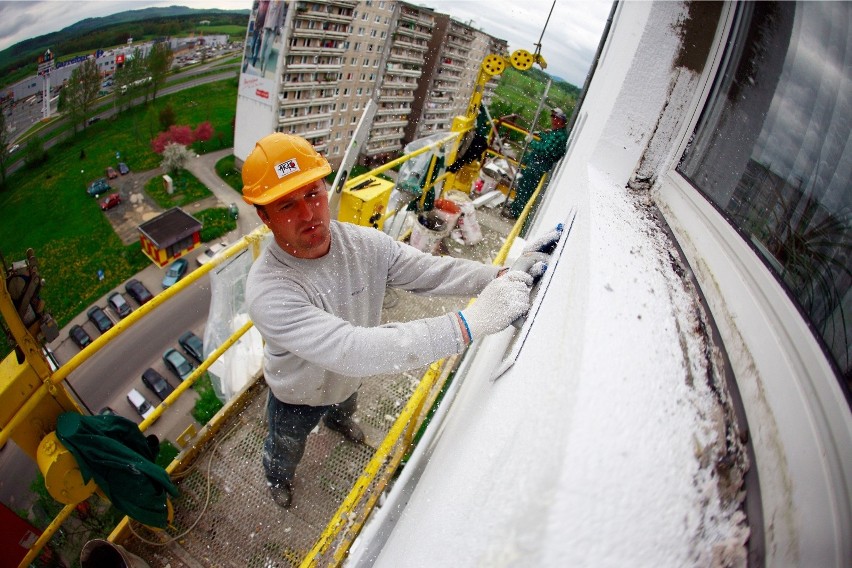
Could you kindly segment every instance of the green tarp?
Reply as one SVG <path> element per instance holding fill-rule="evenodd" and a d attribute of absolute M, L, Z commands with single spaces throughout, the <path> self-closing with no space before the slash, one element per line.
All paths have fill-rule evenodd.
<path fill-rule="evenodd" d="M 77 461 L 85 483 L 92 478 L 118 510 L 143 524 L 164 529 L 168 523 L 167 494 L 177 497 L 178 492 L 165 470 L 154 462 L 159 452 L 159 442 L 154 435 L 146 437 L 139 430 L 137 424 L 123 417 L 106 415 L 86 416 L 75 413 L 64 413 L 57 420 L 57 436 Z"/>

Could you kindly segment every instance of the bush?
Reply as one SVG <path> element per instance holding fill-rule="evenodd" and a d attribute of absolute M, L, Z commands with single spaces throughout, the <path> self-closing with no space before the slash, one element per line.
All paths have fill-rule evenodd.
<path fill-rule="evenodd" d="M 236 191 L 242 195 L 243 183 L 241 173 L 235 166 L 235 157 L 232 155 L 221 158 L 215 165 L 215 169 L 219 177 L 223 180 Z"/>
<path fill-rule="evenodd" d="M 204 425 L 224 406 L 215 393 L 210 379 L 209 374 L 205 373 L 203 377 L 196 382 L 193 386 L 199 397 L 191 413 L 195 420 Z"/>

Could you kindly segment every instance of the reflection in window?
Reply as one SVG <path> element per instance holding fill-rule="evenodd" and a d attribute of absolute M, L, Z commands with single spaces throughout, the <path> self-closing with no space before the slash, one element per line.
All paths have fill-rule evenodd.
<path fill-rule="evenodd" d="M 678 168 L 746 237 L 795 298 L 847 381 L 852 377 L 850 338 L 852 334 L 852 261 L 852 183 L 852 80 L 852 43 L 847 26 L 852 19 L 852 3 L 842 2 L 740 2 L 736 22 L 717 80 L 689 146 Z"/>

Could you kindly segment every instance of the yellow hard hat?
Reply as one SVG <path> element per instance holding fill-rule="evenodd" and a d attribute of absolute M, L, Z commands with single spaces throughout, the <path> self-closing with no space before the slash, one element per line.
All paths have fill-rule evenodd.
<path fill-rule="evenodd" d="M 316 151 L 308 141 L 299 136 L 280 133 L 272 133 L 259 140 L 245 161 L 242 169 L 243 187 L 243 198 L 248 204 L 266 205 L 288 194 L 328 175 L 332 171 L 328 161 Z"/>

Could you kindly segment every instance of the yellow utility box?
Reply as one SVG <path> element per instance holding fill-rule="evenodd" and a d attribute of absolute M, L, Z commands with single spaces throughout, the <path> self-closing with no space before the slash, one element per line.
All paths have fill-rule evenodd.
<path fill-rule="evenodd" d="M 345 186 L 341 194 L 338 217 L 339 221 L 352 223 L 357 225 L 373 227 L 382 230 L 384 221 L 383 217 L 386 211 L 394 182 L 371 176 L 352 186 Z"/>

